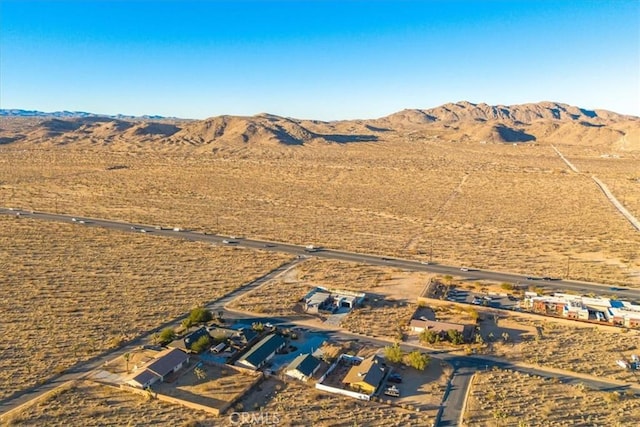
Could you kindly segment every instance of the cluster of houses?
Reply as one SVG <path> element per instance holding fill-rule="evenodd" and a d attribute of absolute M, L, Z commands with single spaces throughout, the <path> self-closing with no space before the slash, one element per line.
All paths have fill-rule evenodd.
<path fill-rule="evenodd" d="M 640 305 L 635 305 L 629 302 L 604 298 L 597 298 L 575 295 L 558 293 L 542 296 L 532 292 L 527 292 L 521 305 L 523 309 L 542 314 L 563 317 L 576 320 L 608 322 L 615 325 L 633 328 L 640 328 Z"/>
<path fill-rule="evenodd" d="M 134 366 L 134 371 L 125 382 L 134 387 L 144 389 L 158 382 L 165 381 L 171 373 L 176 372 L 188 364 L 193 353 L 192 345 L 204 336 L 209 336 L 214 343 L 210 349 L 210 353 L 223 355 L 228 362 L 240 367 L 256 371 L 265 369 L 276 354 L 283 351 L 287 345 L 286 337 L 272 331 L 261 339 L 259 334 L 251 328 L 242 327 L 234 328 L 226 328 L 217 326 L 209 327 L 203 326 L 192 330 L 179 339 L 175 340 L 169 344 L 167 349 L 159 352 L 152 360 L 141 366 Z M 296 357 L 284 370 L 285 375 L 307 382 L 318 370 L 321 366 L 321 361 L 307 352 Z M 208 357 L 203 354 L 199 357 Z"/>
<path fill-rule="evenodd" d="M 302 302 L 304 311 L 311 314 L 315 314 L 323 312 L 334 313 L 343 308 L 350 310 L 361 304 L 366 294 L 343 290 L 333 290 L 321 287 L 316 287 L 302 298 Z"/>

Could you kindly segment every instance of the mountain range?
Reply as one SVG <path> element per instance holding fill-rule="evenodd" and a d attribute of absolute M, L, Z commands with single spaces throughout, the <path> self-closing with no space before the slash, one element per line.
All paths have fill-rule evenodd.
<path fill-rule="evenodd" d="M 46 113 L 24 110 L 0 110 L 0 144 L 21 143 L 46 143 L 55 144 L 86 143 L 97 144 L 156 143 L 197 146 L 206 148 L 254 145 L 277 145 L 296 146 L 310 144 L 337 144 L 386 141 L 395 138 L 414 140 L 428 138 L 449 142 L 516 143 L 550 143 L 559 142 L 589 145 L 600 145 L 627 150 L 640 150 L 640 118 L 602 110 L 590 110 L 555 102 L 545 102 L 506 106 L 461 101 L 429 109 L 406 109 L 378 119 L 334 121 L 303 120 L 267 114 L 248 116 L 219 116 L 201 120 L 187 120 L 157 116 L 106 116 L 82 112 L 64 112 Z"/>

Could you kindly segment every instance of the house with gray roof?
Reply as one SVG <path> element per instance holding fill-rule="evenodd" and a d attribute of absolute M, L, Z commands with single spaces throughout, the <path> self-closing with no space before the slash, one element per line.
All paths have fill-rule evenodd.
<path fill-rule="evenodd" d="M 310 354 L 301 354 L 292 361 L 285 370 L 285 374 L 289 376 L 306 382 L 321 366 L 321 362 Z"/>
<path fill-rule="evenodd" d="M 279 350 L 285 347 L 286 343 L 285 339 L 281 336 L 276 334 L 270 334 L 261 340 L 236 362 L 236 365 L 255 370 L 257 370 L 264 366 L 276 353 Z"/>
<path fill-rule="evenodd" d="M 132 386 L 144 389 L 159 381 L 164 381 L 168 375 L 179 370 L 190 361 L 190 356 L 179 349 L 171 348 L 159 352 L 155 358 L 147 365 L 135 372 L 126 382 Z"/>
<path fill-rule="evenodd" d="M 210 337 L 209 332 L 206 327 L 200 327 L 194 330 L 193 330 L 184 336 L 173 341 L 169 345 L 169 347 L 181 350 L 185 352 L 192 352 L 191 347 L 195 343 L 204 336 Z"/>

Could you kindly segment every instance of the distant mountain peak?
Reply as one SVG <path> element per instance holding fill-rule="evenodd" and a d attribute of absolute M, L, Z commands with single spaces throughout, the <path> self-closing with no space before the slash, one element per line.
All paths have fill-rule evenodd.
<path fill-rule="evenodd" d="M 45 112 L 37 110 L 11 109 L 0 109 L 0 117 L 27 117 L 50 118 L 77 118 L 100 117 L 116 119 L 133 120 L 154 120 L 177 119 L 173 117 L 166 117 L 158 115 L 146 115 L 138 116 L 119 114 L 114 115 L 100 114 L 78 111 L 67 111 L 67 110 L 51 112 Z"/>

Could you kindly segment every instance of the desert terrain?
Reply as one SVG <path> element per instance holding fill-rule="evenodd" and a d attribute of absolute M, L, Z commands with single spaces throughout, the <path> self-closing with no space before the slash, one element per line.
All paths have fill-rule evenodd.
<path fill-rule="evenodd" d="M 303 122 L 269 116 L 190 122 L 171 136 L 130 131 L 144 124 L 121 124 L 110 122 L 80 122 L 66 128 L 59 124 L 36 124 L 21 138 L 0 146 L 0 196 L 6 206 L 193 228 L 222 233 L 406 257 L 474 267 L 564 277 L 568 258 L 572 259 L 569 275 L 572 279 L 622 284 L 640 284 L 640 234 L 615 210 L 590 177 L 595 172 L 636 214 L 640 182 L 636 179 L 638 119 L 621 116 L 617 119 L 580 117 L 582 121 L 602 127 L 592 128 L 568 118 L 548 119 L 543 115 L 527 125 L 539 133 L 537 139 L 526 142 L 482 138 L 477 133 L 479 125 L 491 126 L 503 119 L 467 120 L 459 114 L 458 122 L 407 123 L 395 116 L 368 122 Z M 254 129 L 281 129 L 277 135 L 290 135 L 301 126 L 312 135 L 294 144 L 246 131 L 238 141 L 235 137 L 240 125 Z M 572 172 L 551 147 L 552 143 L 585 172 Z M 2 118 L 4 138 L 15 138 L 15 124 L 4 125 L 12 118 Z M 564 128 L 557 140 L 545 129 Z M 546 110 L 538 105 L 527 114 Z M 600 157 L 608 152 L 619 157 Z"/>
<path fill-rule="evenodd" d="M 13 339 L 0 343 L 0 399 L 37 384 L 79 362 L 116 347 L 185 313 L 192 308 L 219 297 L 281 265 L 289 258 L 280 254 L 245 251 L 159 237 L 147 237 L 141 234 L 117 232 L 75 224 L 53 223 L 44 224 L 25 218 L 19 219 L 3 216 L 0 220 L 0 291 L 1 329 Z"/>
<path fill-rule="evenodd" d="M 123 391 L 116 388 L 87 381 L 85 382 L 69 383 L 41 401 L 27 407 L 7 420 L 7 426 L 37 426 L 44 425 L 61 427 L 70 425 L 101 426 L 109 425 L 116 426 L 126 425 L 134 426 L 162 425 L 211 427 L 217 425 L 212 419 L 208 421 L 205 414 L 177 405 L 170 404 Z"/>
<path fill-rule="evenodd" d="M 577 425 L 616 425 L 621 426 L 634 425 L 640 416 L 640 400 L 631 395 L 617 392 L 599 392 L 577 385 L 562 384 L 561 382 L 512 371 L 495 370 L 476 374 L 473 380 L 464 417 L 466 426 L 509 426 L 560 425 L 564 426 Z"/>
<path fill-rule="evenodd" d="M 0 116 L 0 206 L 117 220 L 346 250 L 446 264 L 635 287 L 640 286 L 640 234 L 613 206 L 591 178 L 597 175 L 632 214 L 640 217 L 640 119 L 599 110 L 591 111 L 556 103 L 497 106 L 461 102 L 427 110 L 405 110 L 380 119 L 327 122 L 292 119 L 265 114 L 249 117 L 222 116 L 198 121 L 172 121 L 94 117 L 31 118 Z M 243 250 L 63 223 L 45 223 L 23 218 L 0 217 L 0 306 L 3 313 L 2 330 L 13 339 L 0 346 L 0 399 L 40 383 L 80 361 L 96 356 L 228 292 L 286 262 L 290 257 L 269 252 Z M 313 285 L 368 291 L 383 297 L 348 315 L 342 327 L 362 333 L 375 321 L 377 336 L 395 337 L 397 325 L 405 323 L 416 308 L 412 302 L 430 275 L 314 259 L 299 264 L 294 276 L 270 282 L 234 302 L 234 308 L 267 314 L 292 315 L 291 305 Z M 631 381 L 630 374 L 616 371 L 603 347 L 627 355 L 636 348 L 627 334 L 514 322 L 513 328 L 542 331 L 521 341 L 494 345 L 492 353 L 519 361 Z M 152 414 L 143 398 L 80 382 L 21 414 L 18 423 L 51 424 L 68 405 L 75 408 L 71 416 L 102 424 L 166 423 L 169 412 L 180 422 L 195 423 L 195 417 L 154 401 Z M 335 396 L 311 394 L 310 406 L 344 409 L 344 424 L 388 425 L 383 420 L 396 419 L 398 425 L 425 425 L 433 416 L 384 405 L 367 406 Z M 303 409 L 289 405 L 302 386 L 295 384 L 284 386 L 270 408 L 287 409 L 301 418 Z M 586 414 L 572 422 L 610 422 L 617 417 L 614 406 L 611 413 Z M 478 426 L 494 423 L 483 410 L 470 416 Z M 335 418 L 321 410 L 313 422 L 331 426 Z M 495 416 L 519 417 L 520 407 L 510 406 Z M 636 405 L 620 395 L 620 407 L 635 415 Z M 595 393 L 582 391 L 576 401 L 593 402 Z M 560 158 L 556 149 L 580 170 L 576 173 Z M 290 287 L 289 300 L 283 302 L 281 287 Z M 501 379 L 516 387 L 525 385 L 507 376 Z"/>

